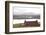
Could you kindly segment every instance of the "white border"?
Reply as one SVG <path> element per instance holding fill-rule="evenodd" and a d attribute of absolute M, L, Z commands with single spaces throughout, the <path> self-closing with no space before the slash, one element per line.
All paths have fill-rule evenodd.
<path fill-rule="evenodd" d="M 32 31 L 43 30 L 43 5 L 35 5 L 30 4 L 29 7 L 31 5 L 31 7 L 40 7 L 41 9 L 41 23 L 40 27 L 33 27 L 21 28 L 13 28 L 12 19 L 13 21 L 13 13 L 12 9 L 14 9 L 12 7 L 17 5 L 21 5 L 21 4 L 17 4 L 11 3 L 9 5 L 9 10 L 10 8 L 9 12 L 10 16 L 9 14 L 9 21 L 10 19 L 9 26 L 10 26 L 9 29 L 10 32 L 15 32 L 26 31 Z M 28 7 L 28 4 L 22 4 L 23 5 L 27 5 Z"/>

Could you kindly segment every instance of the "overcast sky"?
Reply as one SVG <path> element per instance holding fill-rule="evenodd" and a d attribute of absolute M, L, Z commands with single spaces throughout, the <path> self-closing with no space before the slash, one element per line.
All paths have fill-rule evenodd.
<path fill-rule="evenodd" d="M 28 15 L 29 13 L 29 15 L 33 14 L 37 15 L 40 14 L 40 8 L 36 7 L 26 7 L 20 6 L 16 6 L 14 7 L 13 8 L 13 15 Z"/>

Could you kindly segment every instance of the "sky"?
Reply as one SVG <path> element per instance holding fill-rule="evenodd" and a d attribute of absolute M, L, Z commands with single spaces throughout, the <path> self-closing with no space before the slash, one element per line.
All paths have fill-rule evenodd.
<path fill-rule="evenodd" d="M 23 6 L 14 6 L 13 9 L 13 15 L 29 15 L 33 14 L 36 15 L 40 14 L 40 8 L 36 7 L 31 7 L 27 6 L 29 7 Z"/>

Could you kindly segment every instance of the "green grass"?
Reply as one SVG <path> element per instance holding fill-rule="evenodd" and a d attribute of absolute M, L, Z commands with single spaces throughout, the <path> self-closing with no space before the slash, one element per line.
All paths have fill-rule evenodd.
<path fill-rule="evenodd" d="M 38 24 L 34 24 L 30 26 L 28 26 L 23 23 L 18 23 L 20 24 L 13 24 L 13 28 L 17 28 L 24 27 L 39 27 L 40 25 L 41 24 L 36 25 Z"/>
<path fill-rule="evenodd" d="M 21 25 L 25 23 L 20 23 L 18 24 L 13 24 L 13 28 L 25 27 L 24 25 Z"/>

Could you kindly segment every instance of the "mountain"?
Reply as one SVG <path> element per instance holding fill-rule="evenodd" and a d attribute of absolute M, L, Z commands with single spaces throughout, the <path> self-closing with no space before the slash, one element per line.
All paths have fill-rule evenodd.
<path fill-rule="evenodd" d="M 40 19 L 40 15 L 13 15 L 13 19 Z"/>

